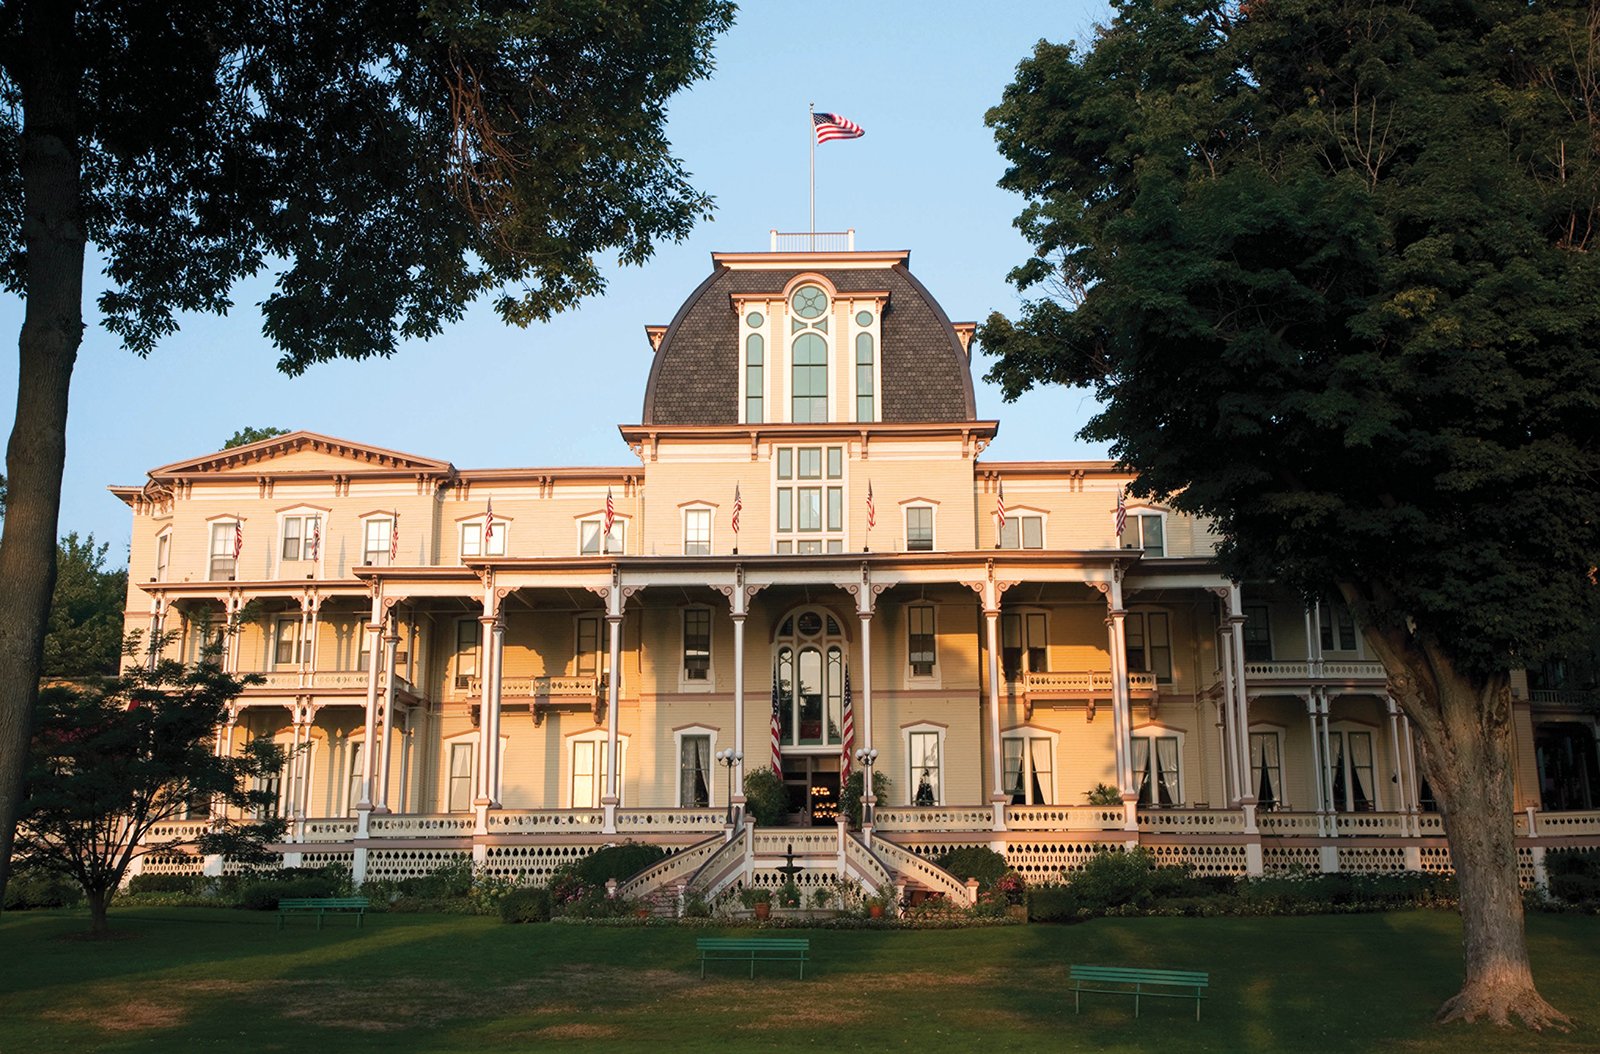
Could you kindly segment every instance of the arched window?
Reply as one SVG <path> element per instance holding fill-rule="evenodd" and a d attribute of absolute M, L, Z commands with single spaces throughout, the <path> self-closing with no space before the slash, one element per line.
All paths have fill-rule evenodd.
<path fill-rule="evenodd" d="M 759 333 L 751 333 L 746 339 L 745 406 L 745 422 L 754 424 L 763 422 L 765 381 L 764 368 L 764 339 Z M 752 313 L 752 318 L 761 318 L 756 314 Z"/>
<path fill-rule="evenodd" d="M 828 372 L 828 352 L 826 340 L 816 332 L 806 332 L 797 337 L 792 346 L 792 407 L 791 420 L 795 422 L 825 422 L 828 418 L 827 378 Z"/>
<path fill-rule="evenodd" d="M 871 333 L 861 333 L 856 336 L 855 347 L 856 377 L 856 420 L 862 422 L 872 421 L 876 419 L 875 401 L 874 366 L 874 342 Z"/>
<path fill-rule="evenodd" d="M 778 632 L 775 651 L 778 679 L 780 742 L 785 746 L 839 746 L 841 738 L 845 645 L 841 624 L 831 613 L 815 609 L 805 609 L 785 618 Z"/>

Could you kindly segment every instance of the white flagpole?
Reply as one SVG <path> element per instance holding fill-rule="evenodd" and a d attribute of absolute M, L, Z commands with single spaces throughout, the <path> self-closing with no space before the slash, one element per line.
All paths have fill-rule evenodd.
<path fill-rule="evenodd" d="M 814 103 L 810 103 L 809 107 L 810 113 L 809 123 L 810 159 L 810 214 L 808 247 L 811 251 L 815 251 L 815 153 L 816 137 L 814 115 Z"/>

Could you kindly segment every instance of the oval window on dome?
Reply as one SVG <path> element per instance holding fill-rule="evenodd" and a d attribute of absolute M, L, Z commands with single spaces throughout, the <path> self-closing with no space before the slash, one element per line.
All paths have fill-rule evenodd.
<path fill-rule="evenodd" d="M 764 318 L 761 313 L 752 311 L 746 317 L 746 325 L 752 329 L 761 327 L 764 322 Z"/>
<path fill-rule="evenodd" d="M 863 310 L 857 313 L 856 317 L 856 321 L 859 326 L 866 327 L 872 325 L 873 317 L 871 312 Z"/>
<path fill-rule="evenodd" d="M 791 307 L 794 313 L 801 318 L 809 320 L 818 318 L 824 314 L 828 305 L 828 297 L 824 290 L 814 285 L 805 285 L 796 290 L 791 298 Z"/>

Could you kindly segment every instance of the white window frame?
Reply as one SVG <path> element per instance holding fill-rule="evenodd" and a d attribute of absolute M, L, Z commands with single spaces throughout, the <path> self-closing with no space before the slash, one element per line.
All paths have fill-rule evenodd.
<path fill-rule="evenodd" d="M 775 319 L 769 303 L 762 301 L 738 301 L 735 305 L 739 315 L 738 359 L 739 367 L 739 422 L 746 424 L 763 424 L 772 421 L 770 409 L 774 404 L 772 392 Z M 748 338 L 753 335 L 762 338 L 762 389 L 758 394 L 748 391 Z M 748 399 L 758 396 L 762 401 L 762 422 L 750 422 L 748 418 Z M 747 318 L 751 312 L 761 313 L 763 324 L 754 328 L 748 325 Z"/>
<path fill-rule="evenodd" d="M 167 582 L 170 569 L 172 545 L 172 529 L 169 525 L 158 533 L 155 539 L 155 565 L 153 579 L 158 582 Z"/>
<path fill-rule="evenodd" d="M 1145 559 L 1160 559 L 1169 555 L 1171 550 L 1168 512 L 1158 508 L 1140 505 L 1125 508 L 1127 526 L 1124 532 L 1117 540 L 1119 549 L 1145 550 Z M 1162 541 L 1161 551 L 1157 553 L 1148 552 L 1144 544 L 1144 527 L 1142 519 L 1146 517 L 1158 519 L 1161 525 Z M 1130 545 L 1127 541 L 1130 533 L 1137 533 L 1137 544 Z"/>
<path fill-rule="evenodd" d="M 913 763 L 912 742 L 913 736 L 933 734 L 937 737 L 938 773 L 934 789 L 935 806 L 946 805 L 945 782 L 949 762 L 946 749 L 948 726 L 934 722 L 919 722 L 901 727 L 902 756 L 905 760 L 906 796 L 906 806 L 913 806 L 920 783 L 918 769 Z"/>
<path fill-rule="evenodd" d="M 707 502 L 694 502 L 680 506 L 680 518 L 682 546 L 681 551 L 686 556 L 712 555 L 715 551 L 715 536 L 716 504 Z M 691 552 L 690 519 L 704 516 L 705 521 L 704 542 L 704 551 Z"/>
<path fill-rule="evenodd" d="M 1021 551 L 1026 550 L 1043 550 L 1049 548 L 1048 537 L 1048 513 L 1043 510 L 1025 506 L 1007 507 L 1006 514 L 1007 529 L 1015 523 L 1016 539 L 1017 545 L 1005 545 L 1005 533 L 1000 526 L 997 515 L 992 515 L 992 524 L 995 534 L 997 548 Z M 1023 520 L 1036 518 L 1039 522 L 1039 545 L 1031 546 L 1024 544 L 1026 536 Z"/>
<path fill-rule="evenodd" d="M 1060 733 L 1034 725 L 1020 725 L 1002 731 L 1002 767 L 1004 767 L 1006 741 L 1022 741 L 1020 777 L 1024 793 L 1024 805 L 1060 805 L 1059 782 L 1060 751 L 1059 746 Z M 1051 800 L 1047 802 L 1026 801 L 1032 791 L 1034 767 L 1034 757 L 1031 742 L 1042 739 L 1049 743 L 1051 767 L 1049 786 L 1045 789 Z M 1009 788 L 1001 787 L 1009 802 L 1011 796 Z"/>
<path fill-rule="evenodd" d="M 1356 814 L 1354 787 L 1355 764 L 1351 756 L 1349 735 L 1353 733 L 1368 735 L 1370 747 L 1370 770 L 1371 784 L 1368 788 L 1372 812 L 1383 811 L 1383 796 L 1380 790 L 1378 773 L 1382 762 L 1381 756 L 1383 743 L 1380 727 L 1358 721 L 1344 719 L 1330 722 L 1326 741 L 1327 756 L 1323 758 L 1325 780 L 1324 793 L 1328 795 L 1329 805 L 1339 814 Z M 1334 798 L 1335 774 L 1334 737 L 1339 737 L 1343 748 L 1339 758 L 1342 762 L 1347 806 Z"/>
<path fill-rule="evenodd" d="M 1146 739 L 1149 752 L 1147 756 L 1152 781 L 1149 804 L 1141 807 L 1158 808 L 1182 808 L 1188 802 L 1187 781 L 1187 766 L 1184 761 L 1187 733 L 1163 724 L 1147 722 L 1134 728 L 1130 735 L 1129 759 L 1134 791 L 1137 796 L 1141 774 L 1140 770 L 1132 767 L 1133 756 L 1132 741 Z M 1157 778 L 1157 741 L 1162 739 L 1176 739 L 1177 745 L 1176 759 L 1178 774 L 1178 798 L 1168 806 L 1159 805 L 1159 788 L 1155 782 Z"/>
<path fill-rule="evenodd" d="M 604 523 L 604 509 L 599 511 L 575 517 L 576 539 L 576 552 L 580 555 L 596 556 L 600 555 L 613 556 L 626 554 L 628 518 L 619 514 L 615 516 L 608 542 L 602 547 L 598 547 L 592 552 L 586 552 L 584 548 L 584 538 L 586 526 L 592 525 L 597 541 Z"/>
<path fill-rule="evenodd" d="M 715 622 L 713 609 L 708 605 L 690 604 L 679 609 L 679 688 L 685 692 L 712 692 L 715 687 L 716 676 L 714 664 L 715 660 L 713 642 Z M 688 656 L 688 614 L 692 611 L 705 613 L 707 625 L 706 642 L 706 668 L 704 677 L 696 679 L 689 676 L 687 660 Z"/>
<path fill-rule="evenodd" d="M 1124 635 L 1126 640 L 1128 628 L 1136 618 L 1140 626 L 1140 638 L 1142 642 L 1143 657 L 1140 670 L 1133 670 L 1130 663 L 1129 672 L 1144 672 L 1155 674 L 1157 685 L 1170 685 L 1176 682 L 1175 652 L 1173 626 L 1174 614 L 1166 608 L 1141 606 L 1127 610 L 1124 623 Z M 1167 651 L 1167 675 L 1164 680 L 1158 671 L 1153 669 L 1153 646 L 1151 642 L 1150 615 L 1160 615 L 1166 619 Z M 1129 640 L 1130 648 L 1133 641 Z"/>
<path fill-rule="evenodd" d="M 907 687 L 939 687 L 942 682 L 942 665 L 939 660 L 938 630 L 939 626 L 939 605 L 925 600 L 907 602 L 904 608 L 906 659 L 904 666 Z M 933 622 L 933 661 L 931 670 L 926 674 L 917 673 L 911 661 L 912 650 L 911 641 L 913 630 L 913 612 L 919 609 L 926 609 L 932 612 Z"/>
<path fill-rule="evenodd" d="M 1251 781 L 1248 791 L 1251 796 L 1256 795 L 1260 785 L 1260 775 L 1259 754 L 1253 749 L 1255 736 L 1272 736 L 1276 741 L 1277 763 L 1277 783 L 1273 786 L 1276 796 L 1273 808 L 1277 810 L 1287 810 L 1292 807 L 1286 792 L 1288 769 L 1288 759 L 1285 752 L 1286 730 L 1284 726 L 1266 723 L 1256 723 L 1249 726 L 1247 741 L 1248 756 L 1247 760 L 1251 774 Z"/>
<path fill-rule="evenodd" d="M 873 414 L 869 420 L 873 422 L 881 421 L 883 412 L 883 394 L 882 377 L 883 343 L 881 333 L 882 303 L 875 301 L 849 301 L 846 314 L 847 322 L 845 329 L 848 344 L 851 420 L 860 421 L 857 405 L 860 395 L 857 374 L 857 336 L 867 333 L 873 340 Z M 869 326 L 861 326 L 855 317 L 863 310 L 871 311 L 873 318 Z"/>
<path fill-rule="evenodd" d="M 274 670 L 290 670 L 302 667 L 308 650 L 304 632 L 307 628 L 302 614 L 276 616 L 273 622 L 271 638 L 268 643 L 270 668 Z M 293 638 L 289 642 L 293 652 L 293 657 L 287 660 L 280 659 L 279 654 L 285 642 L 285 628 L 289 628 L 288 636 Z"/>
<path fill-rule="evenodd" d="M 609 736 L 605 729 L 576 733 L 568 737 L 563 752 L 566 766 L 563 793 L 567 808 L 600 808 L 605 789 L 605 762 Z M 579 744 L 591 745 L 595 762 L 593 777 L 595 781 L 594 805 L 576 804 L 577 757 Z M 619 734 L 618 757 L 618 807 L 626 800 L 625 785 L 627 765 L 628 734 Z"/>
<path fill-rule="evenodd" d="M 275 558 L 280 565 L 307 563 L 321 564 L 322 548 L 326 547 L 328 510 L 320 507 L 305 505 L 299 505 L 279 510 L 276 515 L 277 524 Z M 285 557 L 284 552 L 290 521 L 298 521 L 298 555 L 294 557 Z M 305 555 L 312 535 L 313 523 L 321 523 L 321 546 L 315 561 Z"/>
<path fill-rule="evenodd" d="M 917 498 L 902 502 L 902 537 L 905 552 L 939 552 L 938 537 L 938 502 L 928 499 Z M 913 510 L 927 510 L 929 518 L 929 546 L 924 549 L 913 549 L 911 543 L 910 518 Z"/>
<path fill-rule="evenodd" d="M 512 520 L 498 515 L 494 520 L 494 532 L 486 545 L 483 536 L 487 514 L 467 518 L 457 521 L 458 552 L 463 563 L 467 558 L 504 557 L 507 551 L 507 537 Z"/>
<path fill-rule="evenodd" d="M 454 620 L 453 635 L 450 644 L 450 666 L 452 673 L 452 683 L 454 692 L 461 693 L 470 691 L 469 678 L 481 676 L 483 643 L 482 625 L 479 616 L 463 616 Z M 465 651 L 461 645 L 461 627 L 464 622 L 474 626 L 474 634 L 475 644 L 471 651 L 472 665 L 470 671 L 463 672 L 461 659 Z"/>
<path fill-rule="evenodd" d="M 840 419 L 838 403 L 841 335 L 837 320 L 842 298 L 833 283 L 818 273 L 804 273 L 795 276 L 786 284 L 781 302 L 769 316 L 771 328 L 766 359 L 768 371 L 779 368 L 777 399 L 781 400 L 779 414 L 765 413 L 767 423 L 794 423 L 794 346 L 799 337 L 808 332 L 822 337 L 826 350 L 825 410 L 820 423 L 831 423 Z M 794 313 L 792 300 L 797 289 L 807 285 L 815 285 L 823 291 L 828 301 L 827 309 L 817 319 L 802 319 Z M 792 324 L 797 320 L 808 328 L 797 332 Z M 825 330 L 814 329 L 815 324 L 824 320 L 828 323 Z M 775 343 L 781 355 L 776 365 L 773 360 Z M 850 368 L 854 369 L 853 343 Z M 770 373 L 767 387 L 772 388 Z"/>
<path fill-rule="evenodd" d="M 1351 610 L 1341 597 L 1323 596 L 1317 603 L 1316 629 L 1321 653 L 1325 655 L 1330 654 L 1364 656 L 1362 635 Z M 1348 618 L 1354 642 L 1353 648 L 1341 647 L 1340 632 L 1342 627 L 1338 617 L 1341 612 Z M 1330 644 L 1322 644 L 1323 627 L 1327 627 Z"/>
<path fill-rule="evenodd" d="M 362 775 L 360 755 L 365 749 L 365 738 L 363 732 L 356 732 L 347 738 L 343 753 L 345 774 L 343 791 L 346 798 L 341 816 L 357 816 L 357 807 L 361 794 L 360 782 Z M 448 768 L 445 778 L 448 785 Z M 445 764 L 448 765 L 448 751 Z"/>
<path fill-rule="evenodd" d="M 1000 615 L 998 630 L 1000 654 L 997 658 L 1003 683 L 1019 685 L 1025 683 L 1027 674 L 1035 672 L 1050 672 L 1051 610 L 1033 607 L 1005 608 Z M 1006 620 L 1015 617 L 1018 621 L 1021 653 L 1014 678 L 1007 676 L 1004 661 Z M 1044 625 L 1044 641 L 1038 647 L 1044 651 L 1044 669 L 1034 669 L 1031 660 L 1031 652 L 1035 646 L 1030 643 L 1029 627 L 1031 618 L 1042 618 Z"/>
<path fill-rule="evenodd" d="M 476 802 L 479 759 L 478 754 L 479 733 L 474 730 L 449 737 L 444 740 L 441 796 L 440 800 L 441 812 L 457 815 L 471 812 Z M 466 768 L 466 799 L 464 808 L 456 809 L 453 793 L 454 781 L 459 778 L 454 773 L 454 760 L 458 750 L 464 749 L 468 760 Z M 374 769 L 375 779 L 377 770 L 375 765 Z"/>
<path fill-rule="evenodd" d="M 242 554 L 237 558 L 232 555 L 236 531 L 242 531 L 243 517 L 232 515 L 212 518 L 207 521 L 208 536 L 207 561 L 207 581 L 237 581 L 239 577 L 239 564 Z M 232 573 L 221 576 L 216 574 L 218 560 L 228 560 L 232 562 Z M 217 553 L 221 543 L 225 555 Z"/>
<path fill-rule="evenodd" d="M 718 728 L 698 724 L 673 729 L 673 751 L 676 794 L 676 808 L 697 808 L 683 801 L 682 768 L 683 742 L 687 737 L 709 737 L 708 760 L 710 765 L 708 781 L 708 809 L 726 804 L 726 791 L 722 795 L 724 802 L 718 803 L 718 791 L 719 779 L 725 783 L 726 776 L 718 771 L 721 767 L 716 761 Z"/>
<path fill-rule="evenodd" d="M 391 550 L 394 546 L 393 542 L 395 525 L 393 512 L 385 511 L 366 514 L 361 517 L 361 558 L 363 566 L 383 567 L 392 565 Z M 373 527 L 380 522 L 387 526 L 386 541 L 381 550 L 369 549 Z"/>
<path fill-rule="evenodd" d="M 771 552 L 780 555 L 838 555 L 849 551 L 851 531 L 850 486 L 851 462 L 849 447 L 844 442 L 818 442 L 814 443 L 780 444 L 770 449 L 772 503 L 770 520 Z M 800 529 L 800 491 L 815 489 L 819 491 L 818 530 Z M 801 451 L 818 451 L 820 476 L 803 478 L 800 473 Z M 838 492 L 840 509 L 839 528 L 828 527 L 830 493 Z M 787 529 L 781 526 L 780 510 L 781 504 L 780 491 L 790 495 L 790 521 Z M 831 449 L 839 452 L 840 473 L 836 476 L 829 476 L 829 456 Z M 791 471 L 788 478 L 779 478 L 779 465 L 785 451 L 789 459 Z M 817 549 L 815 553 L 801 551 L 803 547 Z"/>

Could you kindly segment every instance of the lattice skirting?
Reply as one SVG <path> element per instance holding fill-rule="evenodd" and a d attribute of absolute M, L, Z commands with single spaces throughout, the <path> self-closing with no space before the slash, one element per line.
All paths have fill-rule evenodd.
<path fill-rule="evenodd" d="M 1100 842 L 1076 840 L 1032 839 L 1010 843 L 1005 854 L 1008 862 L 1029 884 L 1044 884 L 1062 881 L 1063 877 L 1079 870 L 1100 851 L 1117 850 Z"/>
<path fill-rule="evenodd" d="M 302 854 L 302 868 L 319 868 L 327 866 L 341 866 L 347 868 L 353 867 L 354 857 L 354 852 L 348 851 L 339 851 L 306 852 Z"/>
<path fill-rule="evenodd" d="M 202 874 L 205 860 L 202 856 L 180 852 L 148 853 L 143 859 L 140 866 L 141 872 L 147 874 Z"/>
<path fill-rule="evenodd" d="M 1190 864 L 1196 874 L 1209 875 L 1244 875 L 1247 870 L 1245 850 L 1243 846 L 1144 846 L 1159 865 Z"/>
<path fill-rule="evenodd" d="M 1378 847 L 1348 848 L 1340 847 L 1338 851 L 1339 870 L 1356 873 L 1374 873 L 1401 872 L 1406 870 L 1405 851 L 1402 847 Z"/>
<path fill-rule="evenodd" d="M 1281 874 L 1296 871 L 1315 873 L 1321 870 L 1319 849 L 1311 847 L 1263 847 L 1263 869 L 1268 874 Z"/>
<path fill-rule="evenodd" d="M 368 853 L 366 880 L 394 880 L 427 876 L 447 865 L 471 856 L 470 849 L 407 849 L 403 850 L 373 850 Z"/>
<path fill-rule="evenodd" d="M 555 871 L 564 865 L 575 862 L 591 854 L 600 847 L 591 843 L 579 845 L 551 845 L 545 844 L 530 846 L 509 845 L 488 847 L 484 869 L 490 875 L 528 885 L 546 885 Z"/>

